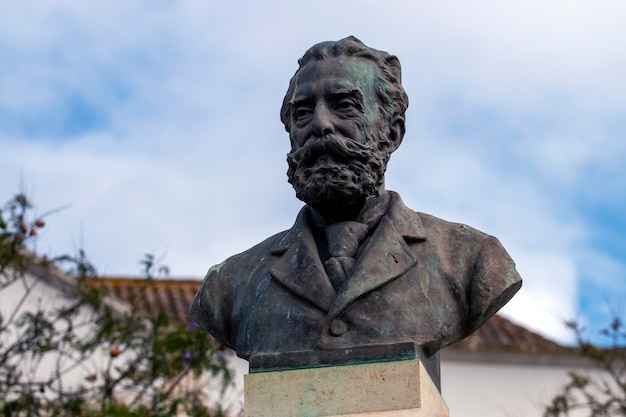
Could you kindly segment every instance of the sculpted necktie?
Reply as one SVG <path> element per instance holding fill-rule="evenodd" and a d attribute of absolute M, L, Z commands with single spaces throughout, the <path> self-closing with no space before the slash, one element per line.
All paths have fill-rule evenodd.
<path fill-rule="evenodd" d="M 365 224 L 353 221 L 345 221 L 330 225 L 326 229 L 326 237 L 329 244 L 329 252 L 331 256 L 324 264 L 327 273 L 336 291 L 338 291 L 355 264 L 355 258 L 360 244 L 367 235 L 369 227 Z"/>

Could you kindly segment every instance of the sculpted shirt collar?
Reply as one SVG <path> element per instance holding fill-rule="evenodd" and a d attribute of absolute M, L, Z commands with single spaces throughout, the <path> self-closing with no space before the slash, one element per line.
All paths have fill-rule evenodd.
<path fill-rule="evenodd" d="M 299 214 L 294 225 L 272 249 L 271 254 L 279 257 L 270 269 L 272 276 L 293 292 L 306 299 L 327 313 L 329 319 L 338 314 L 356 298 L 398 277 L 414 266 L 417 261 L 407 243 L 426 240 L 426 234 L 419 215 L 405 206 L 399 195 L 389 191 L 389 201 L 385 214 L 381 217 L 377 226 L 343 287 L 336 293 L 326 274 L 318 253 L 312 230 L 309 207 L 305 206 Z M 372 258 L 376 258 L 376 262 L 369 262 Z"/>
<path fill-rule="evenodd" d="M 387 210 L 390 198 L 390 194 L 385 191 L 382 195 L 368 198 L 364 206 L 355 220 L 357 222 L 362 223 L 367 225 L 371 232 L 377 225 L 380 220 Z M 332 223 L 328 219 L 318 212 L 310 207 L 308 207 L 308 214 L 311 226 L 322 231 Z"/>
<path fill-rule="evenodd" d="M 408 241 L 415 241 L 426 240 L 426 234 L 420 218 L 418 214 L 405 206 L 397 192 L 387 191 L 380 196 L 369 199 L 357 218 L 358 221 L 375 227 L 380 221 L 382 217 L 388 218 L 395 225 L 397 230 L 404 239 Z M 305 206 L 298 215 L 294 225 L 283 238 L 271 250 L 272 255 L 282 255 L 293 244 L 298 242 L 302 228 L 321 227 L 326 227 L 328 224 L 324 218 L 309 206 Z"/>

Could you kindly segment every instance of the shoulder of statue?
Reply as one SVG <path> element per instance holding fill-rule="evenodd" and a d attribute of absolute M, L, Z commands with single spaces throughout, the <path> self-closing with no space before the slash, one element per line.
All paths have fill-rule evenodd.
<path fill-rule="evenodd" d="M 464 240 L 482 241 L 485 240 L 496 239 L 496 238 L 488 234 L 466 224 L 445 220 L 430 214 L 420 212 L 416 212 L 420 219 L 425 229 L 437 233 L 443 233 L 447 235 L 451 235 L 458 236 L 459 239 Z"/>

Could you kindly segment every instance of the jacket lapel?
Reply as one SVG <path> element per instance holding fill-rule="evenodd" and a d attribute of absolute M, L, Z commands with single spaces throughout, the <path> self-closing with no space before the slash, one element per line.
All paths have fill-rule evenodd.
<path fill-rule="evenodd" d="M 285 236 L 271 251 L 272 255 L 281 256 L 272 266 L 269 271 L 274 278 L 289 290 L 308 301 L 325 312 L 328 311 L 336 294 L 321 262 L 313 235 L 307 219 L 307 208 L 305 207 L 299 214 L 294 226 L 289 230 Z"/>
<path fill-rule="evenodd" d="M 410 249 L 406 241 L 426 241 L 425 231 L 418 214 L 404 206 L 398 194 L 390 191 L 391 197 L 389 207 L 385 216 L 381 219 L 379 224 L 357 261 L 350 275 L 333 302 L 328 315 L 330 321 L 355 300 L 365 294 L 370 292 L 405 273 L 417 263 L 417 259 L 415 255 Z"/>

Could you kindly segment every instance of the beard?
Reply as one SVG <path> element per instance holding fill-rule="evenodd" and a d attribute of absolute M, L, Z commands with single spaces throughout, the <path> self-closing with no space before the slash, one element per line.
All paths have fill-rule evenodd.
<path fill-rule="evenodd" d="M 327 135 L 321 138 L 311 138 L 300 148 L 288 154 L 288 179 L 294 188 L 298 198 L 322 213 L 334 217 L 345 217 L 356 216 L 368 197 L 378 195 L 384 183 L 384 175 L 390 155 L 388 138 L 380 132 L 379 137 L 367 137 L 364 145 L 357 142 L 334 135 Z"/>

